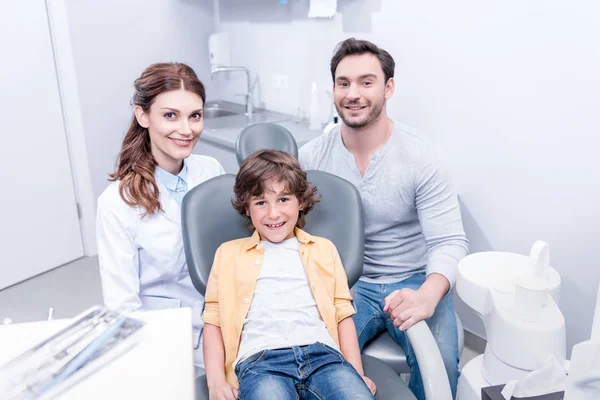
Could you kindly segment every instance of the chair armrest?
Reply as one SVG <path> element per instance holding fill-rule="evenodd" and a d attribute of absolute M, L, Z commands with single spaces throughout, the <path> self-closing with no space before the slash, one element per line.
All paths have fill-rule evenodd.
<path fill-rule="evenodd" d="M 428 326 L 425 321 L 420 321 L 406 331 L 409 340 L 418 363 L 424 387 L 425 395 L 427 400 L 452 400 L 452 394 L 447 374 L 442 357 L 437 344 Z"/>

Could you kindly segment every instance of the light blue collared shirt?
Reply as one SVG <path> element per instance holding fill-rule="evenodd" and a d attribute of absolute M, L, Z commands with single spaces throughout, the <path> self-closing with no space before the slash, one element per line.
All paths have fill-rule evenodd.
<path fill-rule="evenodd" d="M 187 177 L 187 165 L 186 160 L 183 160 L 183 167 L 179 174 L 176 176 L 155 165 L 155 176 L 167 189 L 170 194 L 177 202 L 181 207 L 182 200 L 188 190 Z"/>

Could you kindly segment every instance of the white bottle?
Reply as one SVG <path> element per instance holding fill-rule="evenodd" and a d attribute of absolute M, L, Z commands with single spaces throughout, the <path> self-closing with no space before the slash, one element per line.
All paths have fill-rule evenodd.
<path fill-rule="evenodd" d="M 309 109 L 310 117 L 310 121 L 309 130 L 321 130 L 322 126 L 321 121 L 319 115 L 319 97 L 318 88 L 316 82 L 313 82 L 312 85 L 310 103 Z"/>
<path fill-rule="evenodd" d="M 323 130 L 323 134 L 325 135 L 327 134 L 337 127 L 339 118 L 337 114 L 337 113 L 333 116 L 333 120 L 327 123 Z"/>

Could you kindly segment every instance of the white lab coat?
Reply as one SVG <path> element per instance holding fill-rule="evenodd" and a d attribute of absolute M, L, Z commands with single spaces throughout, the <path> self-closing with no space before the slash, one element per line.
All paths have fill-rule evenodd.
<path fill-rule="evenodd" d="M 201 316 L 205 299 L 195 290 L 188 272 L 182 240 L 180 206 L 163 185 L 157 181 L 159 189 L 159 198 L 163 211 L 140 218 L 144 211 L 142 207 L 131 207 L 124 202 L 119 195 L 118 181 L 111 183 L 98 199 L 97 212 L 97 240 L 100 271 L 104 301 L 107 307 L 114 308 L 122 305 L 149 310 L 188 307 L 192 308 L 196 366 L 203 367 L 202 351 L 200 341 L 203 324 Z M 225 173 L 220 163 L 212 157 L 192 155 L 187 159 L 188 190 L 209 179 Z"/>

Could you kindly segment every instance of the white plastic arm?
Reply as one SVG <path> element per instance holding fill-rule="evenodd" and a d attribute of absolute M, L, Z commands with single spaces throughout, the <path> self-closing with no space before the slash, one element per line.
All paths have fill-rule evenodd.
<path fill-rule="evenodd" d="M 419 367 L 424 386 L 425 396 L 427 400 L 452 400 L 452 394 L 447 374 L 442 357 L 437 344 L 428 326 L 425 321 L 420 321 L 406 331 L 407 335 L 416 357 Z"/>

